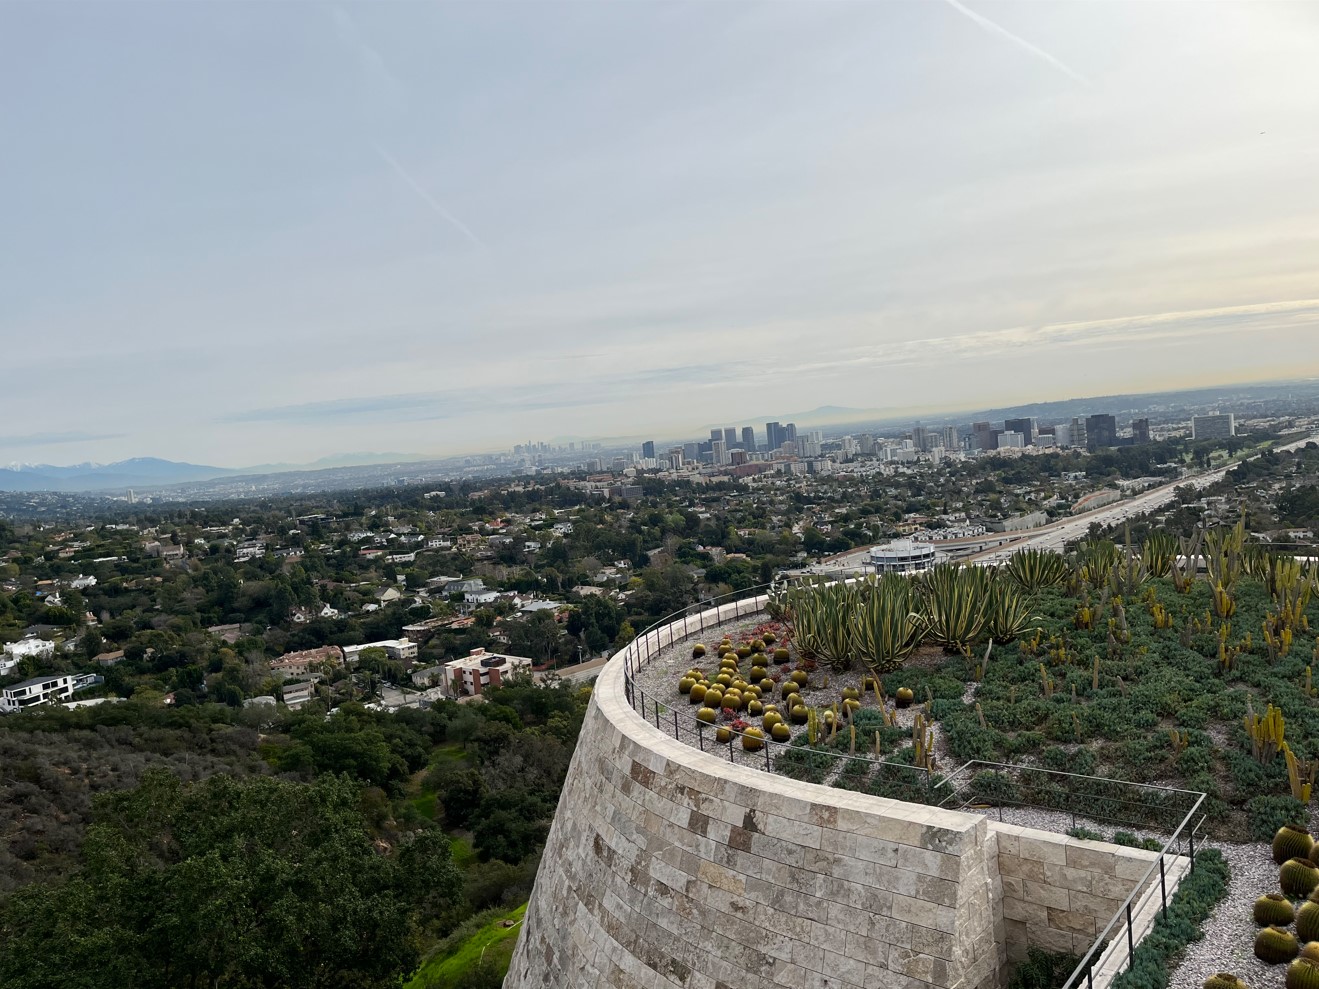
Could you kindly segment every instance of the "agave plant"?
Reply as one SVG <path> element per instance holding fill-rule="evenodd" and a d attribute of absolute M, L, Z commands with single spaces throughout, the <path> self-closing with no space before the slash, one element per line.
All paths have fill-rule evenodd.
<path fill-rule="evenodd" d="M 1033 620 L 1029 600 L 1019 593 L 1008 580 L 1001 578 L 991 581 L 986 612 L 986 630 L 995 643 L 1002 645 L 1010 642 L 1019 636 Z"/>
<path fill-rule="evenodd" d="M 1150 576 L 1157 578 L 1167 577 L 1172 569 L 1177 555 L 1178 547 L 1176 539 L 1170 534 L 1162 530 L 1155 530 L 1147 537 L 1142 549 L 1142 561 Z"/>
<path fill-rule="evenodd" d="M 884 673 L 897 669 L 920 641 L 921 629 L 918 597 L 909 578 L 894 574 L 886 574 L 880 578 L 870 577 L 860 590 L 860 602 L 855 614 L 855 643 L 863 661 L 873 673 Z"/>
<path fill-rule="evenodd" d="M 1109 575 L 1119 562 L 1120 552 L 1117 546 L 1109 540 L 1084 540 L 1076 549 L 1073 558 L 1074 566 L 1079 580 L 1094 587 L 1106 586 L 1109 582 Z"/>
<path fill-rule="evenodd" d="M 957 651 L 967 657 L 984 629 L 989 604 L 991 572 L 979 567 L 962 567 L 952 563 L 937 565 L 922 576 L 919 586 L 923 604 L 922 624 L 926 635 L 949 651 Z"/>
<path fill-rule="evenodd" d="M 1047 587 L 1055 586 L 1063 582 L 1068 576 L 1068 567 L 1062 555 L 1046 550 L 1028 548 L 1013 555 L 1002 569 L 1001 574 L 1022 590 L 1029 594 L 1034 594 Z"/>
<path fill-rule="evenodd" d="M 799 584 L 788 595 L 788 607 L 794 617 L 794 635 L 800 651 L 806 656 L 817 657 L 836 669 L 845 670 L 852 665 L 855 654 L 853 615 L 858 605 L 858 591 L 854 585 L 845 581 L 821 580 Z"/>

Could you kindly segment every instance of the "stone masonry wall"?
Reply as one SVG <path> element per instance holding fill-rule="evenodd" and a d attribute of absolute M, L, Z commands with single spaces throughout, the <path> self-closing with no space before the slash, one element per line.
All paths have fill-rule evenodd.
<path fill-rule="evenodd" d="M 724 762 L 664 736 L 632 711 L 623 695 L 623 664 L 617 659 L 604 668 L 582 731 L 507 980 L 506 989 L 606 987 L 625 989 L 975 989 L 994 986 L 1003 960 L 996 839 L 982 817 L 819 787 Z"/>
<path fill-rule="evenodd" d="M 1083 956 L 1157 858 L 1158 853 L 991 822 L 990 829 L 997 835 L 998 863 L 1002 886 L 1002 910 L 1009 962 L 1021 961 L 1030 947 Z M 1121 929 L 1115 928 L 1109 938 L 1114 940 Z M 1176 886 L 1169 884 L 1169 896 Z"/>
<path fill-rule="evenodd" d="M 1007 965 L 1034 947 L 1084 954 L 1155 857 L 1153 853 L 1001 824 L 986 818 L 804 783 L 725 761 L 667 737 L 632 710 L 624 694 L 624 666 L 646 648 L 762 608 L 764 598 L 730 605 L 647 634 L 609 662 L 598 680 L 563 792 L 504 989 L 995 989 Z M 1159 889 L 1148 889 L 1133 928 L 1139 938 L 1152 920 Z M 1123 963 L 1112 946 L 1098 969 L 1104 987 Z"/>

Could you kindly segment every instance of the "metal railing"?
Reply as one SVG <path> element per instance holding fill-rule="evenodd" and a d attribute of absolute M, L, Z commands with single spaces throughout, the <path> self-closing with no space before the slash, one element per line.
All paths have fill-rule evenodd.
<path fill-rule="evenodd" d="M 1075 829 L 1080 821 L 1116 824 L 1169 834 L 1150 865 L 1069 977 L 1062 989 L 1075 989 L 1084 976 L 1089 989 L 1095 989 L 1093 968 L 1107 949 L 1111 936 L 1125 924 L 1128 970 L 1134 962 L 1135 938 L 1132 923 L 1134 906 L 1147 892 L 1157 871 L 1161 914 L 1167 916 L 1169 892 L 1168 863 L 1186 857 L 1188 871 L 1194 871 L 1197 840 L 1206 822 L 1204 793 L 1036 768 L 974 760 L 944 775 L 907 763 L 856 755 L 851 731 L 830 733 L 823 747 L 804 744 L 804 736 L 789 742 L 755 738 L 729 725 L 708 724 L 682 711 L 681 705 L 651 697 L 635 681 L 635 674 L 663 651 L 710 630 L 765 611 L 769 591 L 795 580 L 817 581 L 820 575 L 804 575 L 710 599 L 673 613 L 650 626 L 619 653 L 625 664 L 624 689 L 631 708 L 658 729 L 705 752 L 717 752 L 726 745 L 729 761 L 805 781 L 958 810 L 995 808 L 1014 807 L 1068 813 Z M 827 575 L 835 579 L 854 580 L 865 572 L 838 571 Z M 725 741 L 718 741 L 719 728 L 727 729 Z M 864 707 L 854 717 L 865 718 Z"/>

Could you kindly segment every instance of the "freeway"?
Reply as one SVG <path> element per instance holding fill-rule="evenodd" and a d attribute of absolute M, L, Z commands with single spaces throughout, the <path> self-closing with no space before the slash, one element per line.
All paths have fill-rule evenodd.
<path fill-rule="evenodd" d="M 1238 463 L 1234 462 L 1200 473 L 1186 476 L 1126 499 L 1031 530 L 1024 531 L 1010 541 L 965 558 L 969 561 L 984 564 L 997 563 L 1026 548 L 1046 549 L 1062 552 L 1067 542 L 1083 539 L 1088 533 L 1091 525 L 1111 526 L 1162 507 L 1176 498 L 1176 488 L 1188 485 L 1200 490 L 1215 483 Z M 867 546 L 832 558 L 816 567 L 820 570 L 861 568 L 871 547 Z M 1294 451 L 1311 442 L 1319 442 L 1319 432 L 1274 449 L 1278 452 Z"/>

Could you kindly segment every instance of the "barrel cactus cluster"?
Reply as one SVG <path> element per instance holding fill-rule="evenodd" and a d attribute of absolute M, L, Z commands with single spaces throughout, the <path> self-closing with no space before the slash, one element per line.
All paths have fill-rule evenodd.
<path fill-rule="evenodd" d="M 1279 829 L 1271 844 L 1271 853 L 1279 868 L 1279 892 L 1266 894 L 1255 901 L 1252 910 L 1253 920 L 1261 927 L 1254 944 L 1255 956 L 1269 964 L 1291 963 L 1287 971 L 1286 982 L 1288 989 L 1319 989 L 1319 860 L 1319 846 L 1303 826 L 1290 823 Z M 1214 989 L 1230 989 L 1226 985 Z"/>
<path fill-rule="evenodd" d="M 1220 972 L 1207 978 L 1203 985 L 1203 989 L 1250 989 L 1245 983 L 1233 974 Z"/>
<path fill-rule="evenodd" d="M 686 696 L 691 704 L 698 707 L 696 719 L 715 728 L 714 736 L 717 743 L 728 744 L 739 738 L 744 751 L 753 752 L 763 749 L 766 739 L 788 741 L 792 734 L 774 701 L 779 685 L 768 671 L 773 662 L 769 650 L 778 639 L 771 631 L 737 644 L 725 637 L 714 650 L 719 666 L 711 673 L 696 665 L 681 674 L 677 685 L 679 693 Z M 799 699 L 798 691 L 809 683 L 809 674 L 799 670 L 795 677 L 783 680 L 784 700 Z M 695 644 L 692 650 L 692 660 L 698 661 L 710 654 L 705 644 Z M 760 727 L 749 724 L 743 717 L 762 719 Z M 722 714 L 726 722 L 732 719 L 732 723 L 718 724 Z"/>

